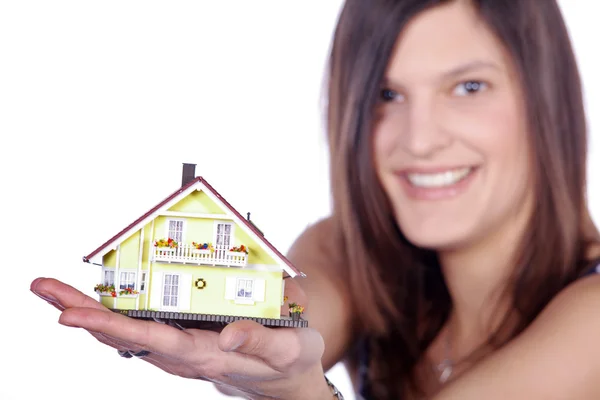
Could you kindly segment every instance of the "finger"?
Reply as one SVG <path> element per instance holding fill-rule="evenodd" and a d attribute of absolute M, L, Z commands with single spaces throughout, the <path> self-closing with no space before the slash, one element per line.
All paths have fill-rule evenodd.
<path fill-rule="evenodd" d="M 228 352 L 235 352 L 259 358 L 278 372 L 290 372 L 294 370 L 302 370 L 320 360 L 324 351 L 323 337 L 315 330 L 310 328 L 281 328 L 277 329 L 267 328 L 255 322 L 248 320 L 241 320 L 228 325 L 224 329 L 219 338 L 219 349 Z"/>
<path fill-rule="evenodd" d="M 30 284 L 30 290 L 35 294 L 47 301 L 66 308 L 77 307 L 93 308 L 101 310 L 108 310 L 102 304 L 69 285 L 52 278 L 38 278 Z"/>
<path fill-rule="evenodd" d="M 125 358 L 131 358 L 135 357 L 157 367 L 170 374 L 188 378 L 194 378 L 197 374 L 185 363 L 180 360 L 177 360 L 170 357 L 150 352 L 150 353 L 142 356 L 137 354 L 142 350 L 135 347 L 135 344 L 129 343 L 100 332 L 87 331 L 101 343 L 113 348 L 118 355 Z M 130 352 L 131 356 L 129 357 L 119 354 L 119 352 Z"/>
<path fill-rule="evenodd" d="M 235 388 L 227 385 L 221 384 L 214 384 L 215 388 L 222 394 L 227 396 L 236 397 L 244 397 L 248 394 Z"/>
<path fill-rule="evenodd" d="M 196 351 L 210 350 L 210 343 L 216 340 L 208 340 L 211 335 L 218 335 L 213 332 L 201 332 L 197 334 L 205 336 L 206 340 L 195 340 L 196 335 L 192 336 L 186 332 L 170 326 L 150 321 L 134 319 L 111 311 L 91 308 L 71 308 L 63 311 L 58 322 L 67 326 L 83 328 L 92 331 L 102 333 L 131 344 L 137 349 L 141 349 L 181 359 L 186 359 Z"/>

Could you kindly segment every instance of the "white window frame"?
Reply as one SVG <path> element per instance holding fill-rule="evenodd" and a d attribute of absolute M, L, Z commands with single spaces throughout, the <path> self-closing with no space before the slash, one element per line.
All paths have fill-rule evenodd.
<path fill-rule="evenodd" d="M 249 302 L 254 303 L 253 296 L 254 292 L 253 291 L 255 284 L 255 279 L 251 278 L 244 277 L 236 278 L 236 282 L 235 299 L 236 302 L 244 303 Z M 247 296 L 245 291 L 250 285 L 250 296 Z M 244 291 L 244 295 L 242 297 L 240 294 L 241 291 Z"/>
<path fill-rule="evenodd" d="M 119 272 L 119 288 L 115 287 L 117 291 L 124 290 L 125 290 L 125 287 L 123 287 L 124 282 L 126 282 L 133 285 L 132 290 L 137 290 L 137 270 L 125 269 L 120 269 Z M 126 279 L 123 279 L 123 274 L 126 274 Z"/>
<path fill-rule="evenodd" d="M 140 283 L 140 288 L 139 290 L 140 294 L 146 293 L 147 292 L 148 278 L 148 270 L 142 270 L 140 276 L 141 276 Z"/>
<path fill-rule="evenodd" d="M 225 299 L 233 301 L 235 304 L 252 305 L 258 302 L 264 302 L 266 294 L 265 288 L 266 282 L 264 278 L 244 275 L 246 276 L 227 276 L 225 280 Z M 251 280 L 251 297 L 244 296 L 237 296 L 240 291 L 240 285 L 246 285 Z"/>
<path fill-rule="evenodd" d="M 226 225 L 230 226 L 229 243 L 226 247 L 226 250 L 229 250 L 232 246 L 233 248 L 234 239 L 235 235 L 234 237 L 235 224 L 231 222 L 221 221 L 216 220 L 215 222 L 214 220 L 213 239 L 213 244 L 215 247 L 219 245 L 217 243 L 218 231 L 218 225 Z"/>
<path fill-rule="evenodd" d="M 175 218 L 169 218 L 166 222 L 165 233 L 165 237 L 166 239 L 171 238 L 176 241 L 180 244 L 183 244 L 185 240 L 186 226 L 186 221 L 185 219 Z M 181 239 L 179 240 L 175 239 L 177 238 L 171 237 L 169 235 L 171 231 L 170 228 L 171 222 L 181 222 Z"/>
<path fill-rule="evenodd" d="M 114 285 L 115 283 L 115 268 L 109 267 L 105 267 L 102 272 L 102 284 L 106 286 Z M 112 273 L 112 282 L 109 280 L 107 280 L 107 273 Z"/>
<path fill-rule="evenodd" d="M 171 310 L 175 311 L 179 309 L 179 306 L 181 294 L 181 274 L 178 273 L 164 272 L 163 277 L 163 281 L 161 287 L 160 310 Z M 164 305 L 165 298 L 165 294 L 166 282 L 167 276 L 177 276 L 177 293 L 174 297 L 176 298 L 176 305 L 174 306 L 170 304 L 168 305 Z M 173 297 L 170 293 L 168 296 Z M 170 286 L 173 287 L 173 285 Z"/>

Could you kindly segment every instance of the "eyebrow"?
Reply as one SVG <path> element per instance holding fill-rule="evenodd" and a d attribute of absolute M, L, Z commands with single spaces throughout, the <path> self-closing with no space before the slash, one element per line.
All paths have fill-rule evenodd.
<path fill-rule="evenodd" d="M 498 71 L 501 69 L 496 63 L 485 61 L 480 60 L 476 60 L 458 66 L 451 69 L 441 74 L 441 80 L 451 79 L 464 74 L 471 71 L 483 69 L 492 69 Z M 382 85 L 386 85 L 403 86 L 397 84 L 393 80 L 386 76 L 382 80 Z"/>

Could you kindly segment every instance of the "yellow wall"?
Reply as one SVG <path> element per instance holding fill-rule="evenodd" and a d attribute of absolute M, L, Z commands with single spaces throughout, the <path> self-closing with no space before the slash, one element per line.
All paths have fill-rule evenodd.
<path fill-rule="evenodd" d="M 115 267 L 116 263 L 116 251 L 114 250 L 110 250 L 103 258 L 102 264 L 105 266 L 110 267 Z"/>
<path fill-rule="evenodd" d="M 114 298 L 110 296 L 100 296 L 100 300 L 101 304 L 110 309 L 114 308 Z"/>
<path fill-rule="evenodd" d="M 139 243 L 140 235 L 139 231 L 138 231 L 124 241 L 120 246 L 120 253 L 119 268 L 136 269 L 138 268 L 139 248 Z"/>
<path fill-rule="evenodd" d="M 151 254 L 154 250 L 153 242 L 160 239 L 167 239 L 168 219 L 185 219 L 184 243 L 189 244 L 193 242 L 206 243 L 214 243 L 215 231 L 215 220 L 208 218 L 181 218 L 158 216 L 154 222 L 154 230 L 150 221 L 144 228 L 143 269 L 147 269 L 148 262 Z M 244 245 L 249 248 L 248 264 L 276 265 L 276 261 L 238 225 L 234 224 L 232 246 Z M 223 214 L 223 212 L 207 195 L 202 192 L 195 191 L 172 207 L 171 210 L 183 212 L 201 212 Z M 119 268 L 138 269 L 139 231 L 121 243 Z M 103 257 L 103 265 L 114 267 L 116 263 L 116 251 L 111 251 Z M 226 220 L 223 222 L 232 222 Z"/>
<path fill-rule="evenodd" d="M 260 272 L 246 269 L 177 264 L 152 264 L 151 259 L 151 255 L 155 248 L 153 242 L 167 236 L 167 220 L 172 219 L 185 219 L 184 243 L 190 244 L 194 241 L 214 243 L 215 220 L 210 218 L 181 218 L 160 216 L 144 226 L 143 257 L 142 270 L 148 270 L 153 265 L 153 270 L 149 270 L 149 277 L 146 289 L 150 291 L 154 271 L 169 271 L 187 273 L 192 273 L 194 283 L 197 278 L 203 278 L 209 283 L 204 290 L 192 289 L 192 312 L 212 314 L 227 314 L 257 317 L 279 318 L 280 309 L 282 272 Z M 225 277 L 233 274 L 237 276 L 244 274 L 250 276 L 260 276 L 266 280 L 266 303 L 258 303 L 254 306 L 238 305 L 224 299 Z M 207 213 L 224 214 L 224 211 L 203 192 L 195 191 L 169 209 L 173 211 L 191 213 Z M 249 248 L 248 264 L 277 265 L 276 261 L 255 241 L 238 225 L 234 224 L 233 239 L 233 247 L 243 244 Z M 121 243 L 119 269 L 138 269 L 139 241 L 139 231 Z M 103 265 L 111 267 L 116 266 L 116 251 L 112 250 L 103 257 Z M 135 299 L 118 298 L 118 307 L 135 309 Z M 101 301 L 108 307 L 113 308 L 113 297 L 102 297 Z M 140 295 L 139 309 L 144 309 L 146 303 L 144 295 Z"/>
<path fill-rule="evenodd" d="M 281 309 L 282 272 L 263 272 L 238 268 L 223 268 L 208 266 L 190 266 L 182 265 L 154 264 L 154 273 L 160 272 L 187 273 L 192 274 L 191 308 L 189 312 L 205 314 L 230 315 L 254 317 L 279 318 Z M 265 302 L 257 302 L 253 305 L 245 305 L 237 304 L 232 300 L 225 300 L 225 284 L 227 276 L 247 277 L 257 277 L 265 279 Z M 198 289 L 193 285 L 198 278 L 203 278 L 206 282 L 206 288 Z M 160 295 L 160 293 L 152 293 L 151 295 Z"/>
<path fill-rule="evenodd" d="M 274 259 L 265 252 L 262 248 L 256 241 L 252 240 L 250 236 L 235 223 L 234 236 L 234 246 L 238 246 L 242 244 L 246 245 L 249 248 L 248 261 L 249 264 L 258 264 L 275 265 L 276 263 Z"/>
<path fill-rule="evenodd" d="M 169 211 L 199 213 L 221 214 L 225 214 L 225 211 L 208 196 L 202 191 L 194 191 L 176 204 L 169 208 Z"/>
<path fill-rule="evenodd" d="M 119 309 L 135 309 L 135 298 L 129 297 L 122 297 L 118 296 L 117 299 L 117 304 L 116 308 Z"/>

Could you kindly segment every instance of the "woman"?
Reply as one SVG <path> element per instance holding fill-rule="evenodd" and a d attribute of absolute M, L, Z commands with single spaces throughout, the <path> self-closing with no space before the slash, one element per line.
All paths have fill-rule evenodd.
<path fill-rule="evenodd" d="M 99 340 L 120 350 L 149 352 L 143 359 L 173 374 L 214 381 L 226 390 L 240 390 L 250 398 L 333 399 L 322 372 L 339 360 L 346 359 L 359 392 L 367 399 L 600 399 L 600 312 L 600 276 L 590 276 L 600 262 L 600 237 L 589 216 L 585 199 L 586 131 L 579 76 L 569 40 L 558 6 L 553 0 L 489 0 L 469 1 L 409 0 L 399 1 L 348 0 L 340 16 L 331 55 L 328 112 L 334 203 L 334 216 L 308 229 L 295 243 L 288 257 L 311 277 L 290 298 L 309 297 L 308 317 L 315 329 L 270 330 L 245 321 L 229 325 L 221 334 L 193 330 L 181 331 L 162 325 L 131 320 L 105 310 L 98 303 L 57 280 L 35 280 L 31 289 L 63 310 L 60 323 L 89 329 Z"/>

